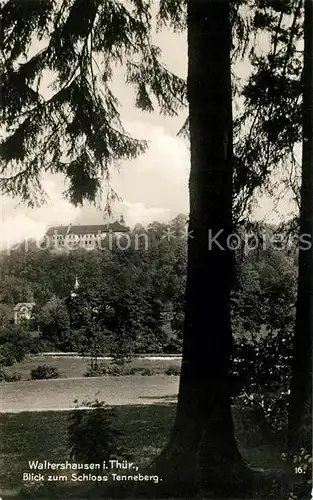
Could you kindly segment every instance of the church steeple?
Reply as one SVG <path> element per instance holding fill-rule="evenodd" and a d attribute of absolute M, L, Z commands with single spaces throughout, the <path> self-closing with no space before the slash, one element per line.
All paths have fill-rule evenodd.
<path fill-rule="evenodd" d="M 79 288 L 79 282 L 77 276 L 76 277 L 74 287 L 71 293 L 71 297 L 76 297 L 77 295 L 77 291 Z"/>

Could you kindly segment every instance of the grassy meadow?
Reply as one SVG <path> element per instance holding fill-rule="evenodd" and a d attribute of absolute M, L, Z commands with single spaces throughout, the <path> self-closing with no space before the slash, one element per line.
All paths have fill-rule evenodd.
<path fill-rule="evenodd" d="M 67 424 L 68 412 L 48 411 L 50 412 L 25 412 L 17 414 L 0 414 L 0 438 L 1 446 L 0 459 L 1 467 L 0 490 L 1 494 L 10 496 L 14 495 L 14 498 L 38 498 L 42 495 L 49 495 L 49 488 L 42 488 L 35 494 L 36 487 L 23 487 L 22 474 L 29 471 L 28 460 L 48 460 L 52 462 L 63 462 L 69 458 L 69 448 L 67 442 Z M 125 447 L 135 463 L 140 467 L 147 465 L 161 450 L 166 442 L 172 426 L 175 413 L 175 404 L 165 404 L 129 406 L 117 407 L 117 426 L 122 430 L 126 437 Z M 83 495 L 95 488 L 94 484 L 81 487 L 72 482 L 68 482 L 65 486 L 59 484 L 51 496 L 55 498 L 66 493 L 66 498 L 72 496 L 77 497 L 78 493 Z M 18 493 L 22 488 L 22 492 Z"/>
<path fill-rule="evenodd" d="M 25 360 L 20 363 L 16 363 L 12 366 L 5 369 L 8 374 L 16 372 L 22 376 L 22 380 L 26 380 L 30 379 L 30 371 L 38 367 L 36 366 L 45 364 L 53 366 L 57 368 L 61 378 L 78 378 L 83 377 L 88 368 L 89 360 L 85 358 L 54 356 L 37 355 L 25 357 Z M 138 368 L 148 368 L 155 374 L 164 374 L 165 370 L 172 366 L 180 367 L 181 363 L 181 359 L 148 359 L 138 358 L 129 363 L 129 367 Z M 106 365 L 110 365 L 110 360 L 100 361 Z"/>
<path fill-rule="evenodd" d="M 86 391 L 90 383 L 96 389 L 104 388 L 109 399 L 119 394 L 125 398 L 128 394 L 129 400 L 121 406 L 115 406 L 117 414 L 117 426 L 125 436 L 125 449 L 141 471 L 160 453 L 167 441 L 171 431 L 175 415 L 177 387 L 177 377 L 166 377 L 163 372 L 170 366 L 180 366 L 180 360 L 155 360 L 137 359 L 130 364 L 135 367 L 151 369 L 156 376 L 148 377 L 139 376 L 129 377 L 104 377 L 106 381 L 93 378 L 82 378 L 87 368 L 88 360 L 79 358 L 32 356 L 21 363 L 10 368 L 12 372 L 19 372 L 23 378 L 22 382 L 5 383 L 6 389 L 11 392 L 11 399 L 18 398 L 18 388 L 21 387 L 20 402 L 24 396 L 26 386 L 36 385 L 32 390 L 37 398 L 50 396 L 56 400 L 61 394 L 62 385 L 70 384 L 70 396 Z M 90 482 L 78 483 L 72 481 L 51 483 L 23 483 L 23 472 L 29 472 L 28 461 L 32 460 L 56 462 L 66 462 L 70 454 L 67 429 L 69 411 L 43 410 L 41 406 L 41 411 L 26 411 L 0 414 L 0 496 L 5 500 L 70 499 L 81 500 L 107 498 L 117 498 L 123 490 L 122 483 L 115 483 L 113 492 L 112 487 L 113 483 L 94 483 Z M 280 471 L 284 468 L 280 455 L 285 448 L 279 437 L 273 434 L 267 429 L 262 429 L 252 413 L 241 411 L 233 407 L 233 415 L 239 449 L 247 462 L 255 468 Z M 31 370 L 40 364 L 48 364 L 57 367 L 63 379 L 52 381 L 36 381 L 28 382 Z M 286 500 L 278 493 L 269 500 Z M 57 393 L 53 397 L 53 384 Z M 260 497 L 256 496 L 248 500 L 255 500 Z M 144 398 L 141 394 L 144 385 Z M 208 500 L 220 500 L 212 497 Z M 28 409 L 35 410 L 35 406 Z M 38 385 L 42 391 L 38 391 Z"/>
<path fill-rule="evenodd" d="M 63 462 L 69 458 L 67 427 L 68 411 L 49 411 L 47 412 L 28 412 L 0 415 L 0 442 L 2 443 L 0 453 L 1 474 L 0 483 L 0 492 L 7 498 L 23 499 L 56 498 L 77 498 L 94 499 L 106 495 L 106 490 L 104 484 L 84 483 L 79 484 L 71 481 L 65 483 L 47 483 L 43 486 L 23 484 L 22 477 L 23 472 L 29 472 L 28 460 L 48 460 L 52 462 Z M 164 402 L 152 405 L 131 405 L 116 407 L 117 415 L 117 425 L 123 432 L 126 438 L 125 448 L 139 468 L 143 468 L 150 463 L 152 459 L 160 453 L 168 438 L 174 421 L 175 411 L 175 404 L 169 403 L 164 397 Z M 240 450 L 247 461 L 255 467 L 279 469 L 281 465 L 280 454 L 281 450 L 279 445 L 273 441 L 264 441 L 268 437 L 262 436 L 253 428 L 254 423 L 242 419 L 242 415 L 235 411 L 234 418 Z"/>

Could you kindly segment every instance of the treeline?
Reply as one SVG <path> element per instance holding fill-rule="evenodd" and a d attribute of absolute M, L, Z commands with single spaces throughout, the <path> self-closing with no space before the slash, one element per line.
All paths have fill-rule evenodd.
<path fill-rule="evenodd" d="M 2 328 L 12 322 L 12 307 L 19 302 L 36 302 L 31 328 L 40 332 L 44 348 L 50 350 L 77 351 L 100 354 L 114 348 L 128 352 L 180 352 L 182 344 L 187 251 L 186 217 L 180 214 L 168 224 L 154 222 L 145 227 L 138 224 L 129 234 L 130 241 L 127 245 L 115 242 L 111 247 L 89 250 L 78 249 L 66 253 L 40 249 L 34 244 L 27 252 L 23 246 L 7 255 L 2 254 L 0 295 Z M 237 266 L 232 295 L 232 308 L 234 337 L 254 342 L 266 333 L 291 332 L 294 319 L 296 280 L 295 253 L 281 247 L 259 245 L 255 248 L 239 247 L 237 253 Z M 79 284 L 76 297 L 71 297 L 77 277 Z M 248 241 L 242 236 L 243 245 Z M 267 227 L 267 232 L 274 229 Z"/>

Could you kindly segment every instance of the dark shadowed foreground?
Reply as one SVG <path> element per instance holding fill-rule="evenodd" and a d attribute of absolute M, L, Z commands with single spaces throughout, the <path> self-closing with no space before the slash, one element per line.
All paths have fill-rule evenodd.
<path fill-rule="evenodd" d="M 0 490 L 3 498 L 26 499 L 78 499 L 117 498 L 125 494 L 125 486 L 118 482 L 112 491 L 112 484 L 90 483 L 86 482 L 82 485 L 69 481 L 65 484 L 61 482 L 38 484 L 22 483 L 22 472 L 29 471 L 28 460 L 48 460 L 52 462 L 63 462 L 70 457 L 67 441 L 67 411 L 9 413 L 0 415 L 1 469 Z M 167 442 L 173 424 L 176 405 L 168 401 L 167 395 L 159 398 L 158 403 L 150 404 L 148 398 L 145 404 L 135 405 L 125 405 L 117 407 L 118 425 L 125 433 L 127 450 L 133 457 L 140 470 L 144 470 L 161 451 Z M 274 441 L 270 443 L 266 440 L 271 436 L 265 436 L 253 429 L 256 423 L 234 411 L 234 418 L 236 425 L 239 446 L 245 458 L 256 467 L 277 469 L 282 466 L 279 456 L 281 450 L 278 443 Z M 151 483 L 151 493 L 156 489 L 156 485 Z M 283 500 L 284 496 L 276 496 L 275 499 Z"/>

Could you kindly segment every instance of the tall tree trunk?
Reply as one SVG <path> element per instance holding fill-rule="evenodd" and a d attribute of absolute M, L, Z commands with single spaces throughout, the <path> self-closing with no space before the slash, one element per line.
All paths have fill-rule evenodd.
<path fill-rule="evenodd" d="M 238 471 L 245 466 L 237 449 L 232 419 L 229 389 L 229 370 L 232 338 L 230 308 L 230 294 L 234 261 L 233 252 L 227 248 L 227 237 L 232 233 L 232 187 L 233 165 L 232 128 L 232 105 L 230 59 L 231 39 L 230 14 L 230 0 L 188 0 L 188 85 L 191 153 L 190 194 L 190 208 L 188 254 L 186 305 L 182 367 L 176 418 L 170 442 L 157 463 L 160 474 L 166 476 L 165 481 L 174 481 L 176 489 L 180 483 L 186 491 L 217 490 L 233 480 L 232 471 L 239 477 Z M 213 238 L 219 231 L 218 244 Z"/>
<path fill-rule="evenodd" d="M 291 388 L 291 400 L 289 420 L 289 448 L 294 451 L 304 445 L 311 448 L 312 430 L 312 355 L 313 323 L 313 0 L 305 0 L 304 37 L 303 103 L 303 138 L 302 161 L 302 180 L 300 218 L 300 233 L 305 241 L 310 241 L 310 247 L 300 242 L 297 307 L 294 343 L 294 351 Z"/>

